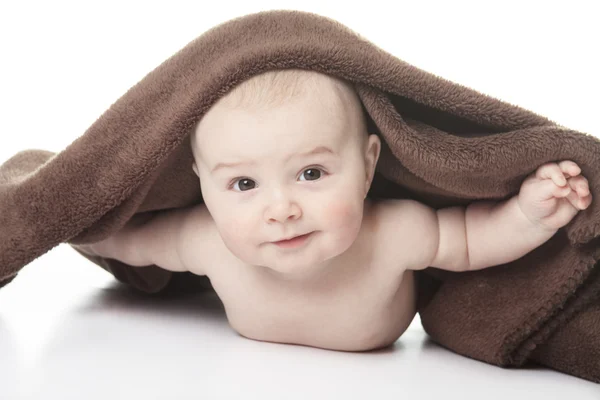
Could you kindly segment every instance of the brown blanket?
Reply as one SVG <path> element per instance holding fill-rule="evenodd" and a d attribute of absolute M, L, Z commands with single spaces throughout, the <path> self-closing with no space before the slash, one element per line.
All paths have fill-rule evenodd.
<path fill-rule="evenodd" d="M 543 117 L 426 72 L 396 58 L 338 22 L 310 13 L 291 11 L 269 11 L 238 18 L 219 25 L 201 35 L 149 73 L 106 110 L 82 135 L 59 154 L 35 149 L 20 152 L 0 166 L 0 281 L 9 282 L 23 267 L 60 243 L 81 244 L 101 240 L 120 229 L 134 214 L 186 206 L 203 201 L 198 182 L 191 168 L 193 159 L 188 138 L 193 126 L 213 103 L 234 86 L 256 74 L 272 69 L 303 68 L 334 75 L 354 83 L 369 117 L 370 131 L 381 135 L 383 147 L 369 196 L 391 198 L 410 197 L 436 208 L 466 204 L 477 199 L 502 200 L 516 194 L 524 178 L 545 162 L 569 159 L 579 164 L 596 200 L 548 242 L 516 262 L 473 272 L 451 273 L 430 268 L 418 274 L 420 315 L 424 328 L 434 341 L 457 353 L 503 367 L 517 367 L 529 361 L 600 383 L 600 277 L 596 265 L 600 255 L 600 140 L 561 126 Z M 172 273 L 153 266 L 136 269 L 113 260 L 84 256 L 114 274 L 116 278 L 148 293 L 209 283 L 187 273 Z"/>

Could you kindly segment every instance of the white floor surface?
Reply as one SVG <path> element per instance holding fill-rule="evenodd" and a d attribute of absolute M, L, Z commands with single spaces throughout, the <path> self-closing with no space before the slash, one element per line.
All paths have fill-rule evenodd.
<path fill-rule="evenodd" d="M 429 340 L 423 330 L 417 316 L 408 330 L 391 349 L 367 353 L 345 353 L 298 346 L 259 342 L 240 337 L 228 325 L 222 305 L 213 292 L 176 298 L 157 299 L 141 296 L 117 283 L 113 277 L 63 244 L 29 264 L 12 283 L 0 290 L 0 399 L 145 399 L 436 399 L 440 398 L 481 399 L 600 399 L 600 385 L 537 366 L 524 369 L 504 369 L 454 354 Z"/>

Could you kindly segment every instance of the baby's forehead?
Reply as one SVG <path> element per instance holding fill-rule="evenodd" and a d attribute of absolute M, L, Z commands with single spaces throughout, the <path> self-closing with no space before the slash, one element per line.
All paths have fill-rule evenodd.
<path fill-rule="evenodd" d="M 279 121 L 262 130 L 262 121 L 271 115 L 266 107 L 255 109 L 251 107 L 233 108 L 226 103 L 219 105 L 201 119 L 194 130 L 194 139 L 192 143 L 211 152 L 218 150 L 218 155 L 233 154 L 239 151 L 241 146 L 249 145 L 254 148 L 253 143 L 248 143 L 248 134 L 256 135 L 258 142 L 275 143 L 290 140 L 299 148 L 298 152 L 311 146 L 315 147 L 319 145 L 342 148 L 351 143 L 356 142 L 355 137 L 361 129 L 361 116 L 356 116 L 350 113 L 354 111 L 362 112 L 362 108 L 347 107 L 342 111 L 333 113 L 331 110 L 315 109 L 318 105 L 301 108 L 299 112 L 292 103 L 286 111 L 303 115 L 299 118 L 294 118 L 294 122 L 282 117 L 272 120 Z M 288 145 L 286 153 L 290 153 Z"/>

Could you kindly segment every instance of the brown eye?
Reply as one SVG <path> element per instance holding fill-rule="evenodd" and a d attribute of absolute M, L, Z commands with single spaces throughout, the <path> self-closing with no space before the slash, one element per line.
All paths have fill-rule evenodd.
<path fill-rule="evenodd" d="M 311 168 L 304 170 L 302 176 L 308 177 L 307 178 L 308 181 L 313 180 L 319 179 L 321 176 L 321 172 L 319 169 L 315 168 Z"/>
<path fill-rule="evenodd" d="M 243 189 L 245 188 L 249 190 L 256 186 L 251 183 L 255 182 L 250 179 L 244 178 L 242 179 L 240 179 L 234 182 L 233 186 L 234 188 L 239 181 L 240 185 L 239 184 L 240 191 L 247 191 Z"/>

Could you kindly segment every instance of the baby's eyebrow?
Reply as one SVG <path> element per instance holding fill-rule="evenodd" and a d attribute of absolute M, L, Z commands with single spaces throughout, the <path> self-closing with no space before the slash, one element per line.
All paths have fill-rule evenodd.
<path fill-rule="evenodd" d="M 312 155 L 321 154 L 330 154 L 334 155 L 336 153 L 327 146 L 317 146 L 317 147 L 309 151 L 302 153 L 295 153 L 289 156 L 285 160 L 286 162 L 293 158 L 298 157 L 304 157 Z M 216 165 L 211 171 L 211 174 L 216 172 L 217 170 L 227 168 L 233 168 L 238 167 L 244 165 L 255 165 L 258 163 L 254 161 L 247 161 L 227 163 L 221 162 Z"/>

